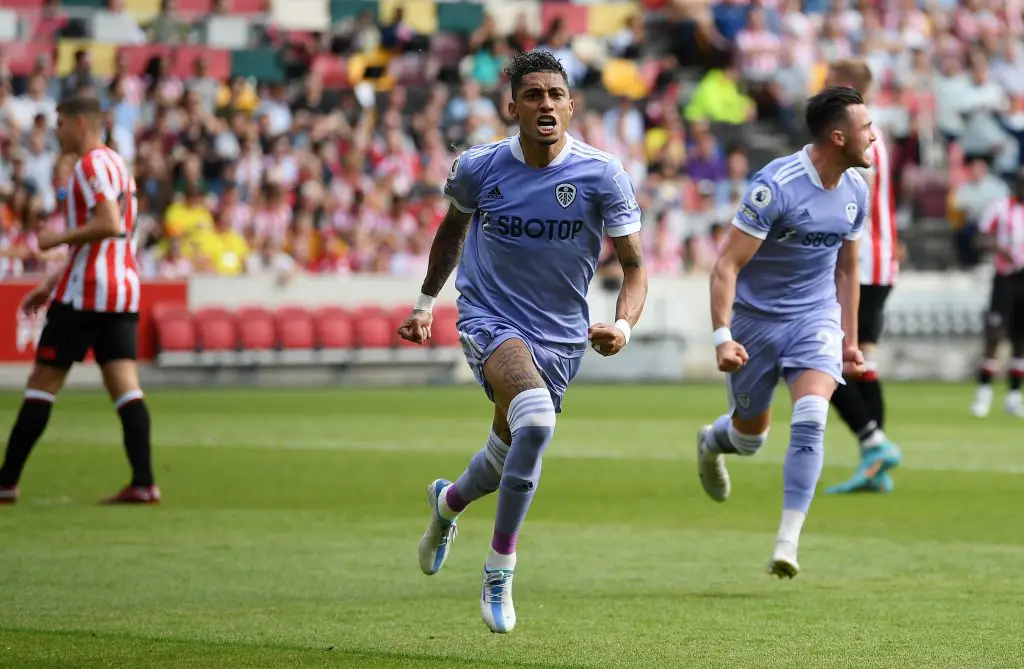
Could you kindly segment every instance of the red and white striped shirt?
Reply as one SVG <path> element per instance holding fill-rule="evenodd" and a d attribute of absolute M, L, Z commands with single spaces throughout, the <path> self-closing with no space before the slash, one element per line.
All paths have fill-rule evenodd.
<path fill-rule="evenodd" d="M 997 251 L 994 255 L 995 272 L 1001 276 L 1013 274 L 1024 269 L 1024 204 L 1009 196 L 995 202 L 986 210 L 979 221 L 979 231 L 984 234 L 991 235 L 995 238 Z"/>
<path fill-rule="evenodd" d="M 871 189 L 872 198 L 870 215 L 866 221 L 866 230 L 861 239 L 859 259 L 860 281 L 861 285 L 877 285 L 886 286 L 894 284 L 898 271 L 898 250 L 895 208 L 895 198 L 892 186 L 892 170 L 887 149 L 881 135 L 871 146 L 873 168 L 867 176 Z"/>
<path fill-rule="evenodd" d="M 118 202 L 121 213 L 121 235 L 73 247 L 64 272 L 53 292 L 52 299 L 81 311 L 125 313 L 138 313 L 140 298 L 140 285 L 136 266 L 134 229 L 137 215 L 136 183 L 122 157 L 106 146 L 87 153 L 78 160 L 68 181 L 65 205 L 66 225 L 71 229 L 85 225 L 89 220 L 97 203 L 113 200 Z"/>

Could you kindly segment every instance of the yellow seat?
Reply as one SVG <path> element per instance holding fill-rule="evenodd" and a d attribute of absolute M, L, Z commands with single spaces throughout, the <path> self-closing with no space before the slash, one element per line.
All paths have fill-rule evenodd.
<path fill-rule="evenodd" d="M 73 71 L 75 63 L 75 53 L 79 50 L 84 50 L 90 53 L 92 58 L 92 74 L 102 78 L 108 78 L 114 75 L 115 58 L 118 48 L 116 44 L 94 42 L 89 40 L 81 39 L 64 39 L 59 42 L 58 47 L 56 66 L 56 74 L 62 77 L 68 75 Z"/>
<path fill-rule="evenodd" d="M 647 93 L 647 86 L 641 74 L 637 65 L 634 61 L 622 59 L 611 59 L 603 66 L 602 81 L 606 89 L 614 95 L 626 97 L 634 100 L 644 97 Z"/>
<path fill-rule="evenodd" d="M 124 0 L 124 7 L 135 19 L 141 23 L 149 22 L 160 13 L 161 0 Z"/>
<path fill-rule="evenodd" d="M 637 13 L 637 8 L 633 3 L 627 2 L 612 3 L 589 6 L 589 35 L 596 37 L 604 37 L 612 35 L 624 28 L 626 19 Z"/>
<path fill-rule="evenodd" d="M 394 14 L 399 7 L 404 8 L 404 19 L 415 32 L 425 35 L 431 35 L 437 32 L 438 19 L 436 3 L 432 0 L 381 0 L 378 17 L 383 25 L 389 25 L 393 20 Z"/>

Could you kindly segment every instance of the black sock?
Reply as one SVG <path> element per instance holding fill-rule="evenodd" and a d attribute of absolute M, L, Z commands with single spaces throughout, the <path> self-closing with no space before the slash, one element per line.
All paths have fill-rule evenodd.
<path fill-rule="evenodd" d="M 122 423 L 125 449 L 132 471 L 132 477 L 131 486 L 136 487 L 147 487 L 154 484 L 154 479 L 151 462 L 150 441 L 150 417 L 141 393 L 136 391 L 138 396 L 125 400 L 118 400 L 118 411 Z"/>
<path fill-rule="evenodd" d="M 979 369 L 977 377 L 978 383 L 981 385 L 991 385 L 994 375 L 994 370 L 993 365 L 987 364 L 983 364 Z"/>
<path fill-rule="evenodd" d="M 847 381 L 846 385 L 839 385 L 831 398 L 831 403 L 836 409 L 842 419 L 859 439 L 863 440 L 878 428 L 877 424 L 872 418 L 856 384 Z"/>
<path fill-rule="evenodd" d="M 1022 380 L 1024 380 L 1024 371 L 1013 369 L 1010 372 L 1008 379 L 1008 386 L 1010 391 L 1020 391 L 1022 386 Z"/>
<path fill-rule="evenodd" d="M 868 413 L 879 429 L 884 429 L 884 404 L 881 386 L 877 376 L 873 373 L 867 373 L 862 378 L 857 380 L 855 384 L 858 389 Z"/>
<path fill-rule="evenodd" d="M 0 467 L 0 485 L 13 486 L 19 482 L 25 464 L 34 446 L 45 430 L 50 416 L 53 404 L 53 396 L 39 391 L 31 391 L 24 399 L 13 427 L 11 431 L 2 467 Z"/>

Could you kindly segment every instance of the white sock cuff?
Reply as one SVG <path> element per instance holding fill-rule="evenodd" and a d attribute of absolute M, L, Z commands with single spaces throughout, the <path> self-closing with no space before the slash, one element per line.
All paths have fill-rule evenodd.
<path fill-rule="evenodd" d="M 54 403 L 56 398 L 53 394 L 41 390 L 33 389 L 26 389 L 24 393 L 24 399 L 27 400 L 38 401 L 50 403 Z"/>
<path fill-rule="evenodd" d="M 115 409 L 118 410 L 128 403 L 137 400 L 141 400 L 143 397 L 143 393 L 141 389 L 136 389 L 127 392 L 115 400 L 114 405 Z"/>
<path fill-rule="evenodd" d="M 822 425 L 826 425 L 828 415 L 829 401 L 823 397 L 813 395 L 809 395 L 800 398 L 794 403 L 791 424 L 804 423 L 814 423 Z"/>
<path fill-rule="evenodd" d="M 484 454 L 489 463 L 498 473 L 502 473 L 505 460 L 507 456 L 510 445 L 506 444 L 498 437 L 496 433 L 492 430 L 490 434 L 484 450 Z"/>
<path fill-rule="evenodd" d="M 744 434 L 736 430 L 734 426 L 730 423 L 727 430 L 729 441 L 736 450 L 739 455 L 753 455 L 763 446 L 767 439 L 768 434 L 768 430 L 758 435 L 750 435 Z"/>
<path fill-rule="evenodd" d="M 508 411 L 508 420 L 510 428 L 513 433 L 519 428 L 531 426 L 554 428 L 556 416 L 550 393 L 546 388 L 536 388 L 521 392 L 512 399 Z"/>
<path fill-rule="evenodd" d="M 1011 371 L 1016 372 L 1024 372 L 1024 358 L 1012 358 L 1009 362 L 1009 367 Z"/>

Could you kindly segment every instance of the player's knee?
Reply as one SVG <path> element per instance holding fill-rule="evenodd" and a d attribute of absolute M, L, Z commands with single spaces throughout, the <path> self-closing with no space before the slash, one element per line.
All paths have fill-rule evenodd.
<path fill-rule="evenodd" d="M 791 420 L 791 444 L 803 448 L 822 448 L 828 415 L 829 401 L 822 396 L 808 395 L 796 400 L 793 407 L 793 412 Z"/>
<path fill-rule="evenodd" d="M 497 473 L 501 474 L 503 470 L 510 446 L 510 444 L 505 442 L 495 431 L 492 431 L 488 440 L 484 451 L 486 459 L 491 466 Z"/>
<path fill-rule="evenodd" d="M 33 390 L 41 391 L 51 395 L 55 395 L 60 391 L 64 384 L 68 370 L 61 367 L 57 367 L 48 365 L 37 364 L 32 368 L 27 381 L 27 388 Z"/>
<path fill-rule="evenodd" d="M 518 394 L 510 404 L 508 411 L 508 420 L 512 436 L 512 442 L 504 461 L 501 485 L 519 493 L 534 489 L 539 481 L 541 458 L 544 450 L 554 434 L 556 416 L 551 395 L 546 389 L 532 389 Z"/>
<path fill-rule="evenodd" d="M 749 434 L 739 431 L 734 425 L 730 424 L 728 430 L 728 434 L 730 442 L 735 449 L 737 454 L 744 456 L 751 456 L 757 453 L 767 440 L 768 434 L 768 429 L 756 434 Z"/>
<path fill-rule="evenodd" d="M 101 369 L 102 376 L 104 385 L 111 399 L 116 400 L 127 393 L 134 391 L 138 391 L 140 387 L 136 362 L 131 360 L 116 360 L 104 364 Z"/>

